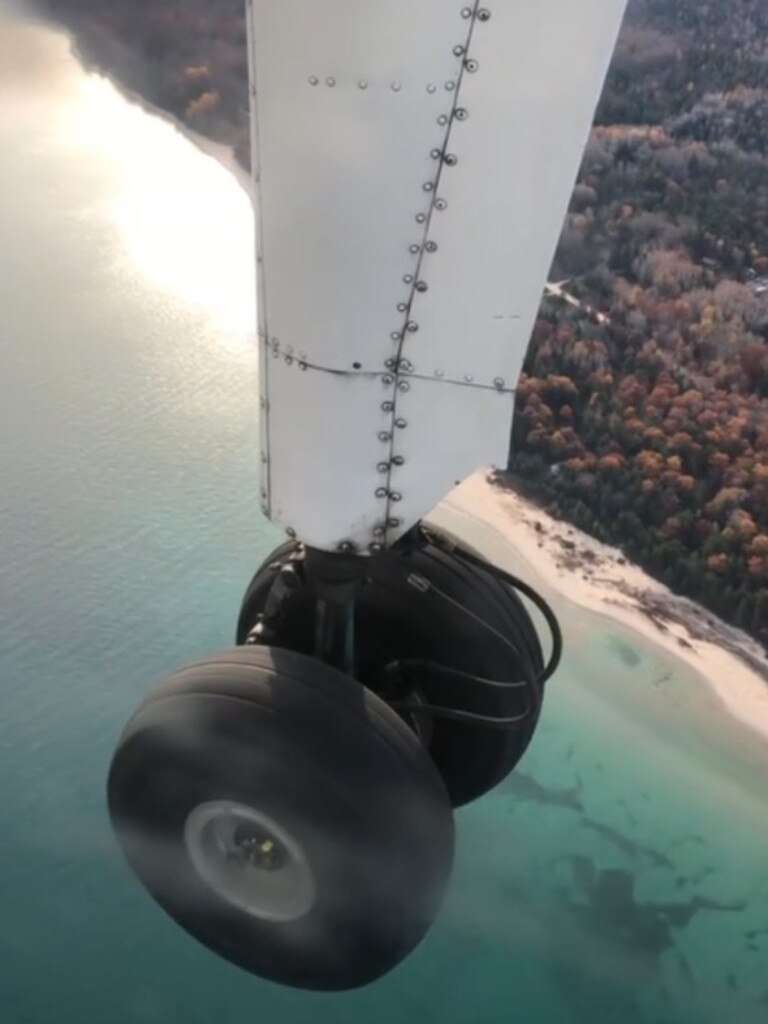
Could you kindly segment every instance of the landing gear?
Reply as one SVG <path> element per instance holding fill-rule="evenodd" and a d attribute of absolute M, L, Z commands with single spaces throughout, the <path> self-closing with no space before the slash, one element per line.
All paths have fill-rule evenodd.
<path fill-rule="evenodd" d="M 237 629 L 238 647 L 176 672 L 146 697 L 123 732 L 107 782 L 110 816 L 127 860 L 154 899 L 189 933 L 221 956 L 258 975 L 295 987 L 332 990 L 358 987 L 388 972 L 420 942 L 437 914 L 449 878 L 453 854 L 453 808 L 476 798 L 505 778 L 528 746 L 541 710 L 542 685 L 559 658 L 559 634 L 550 611 L 522 585 L 468 554 L 451 552 L 438 540 L 417 529 L 396 547 L 365 559 L 312 551 L 293 541 L 280 547 L 263 564 L 245 594 Z M 513 584 L 538 601 L 556 637 L 552 658 L 546 668 L 534 626 Z"/>

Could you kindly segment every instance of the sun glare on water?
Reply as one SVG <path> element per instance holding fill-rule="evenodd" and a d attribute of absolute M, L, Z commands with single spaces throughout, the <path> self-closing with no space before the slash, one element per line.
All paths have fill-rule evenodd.
<path fill-rule="evenodd" d="M 134 266 L 158 288 L 209 314 L 227 335 L 228 346 L 238 339 L 252 344 L 255 331 L 255 293 L 253 212 L 250 199 L 229 171 L 213 157 L 201 152 L 178 130 L 160 117 L 148 116 L 146 110 L 122 97 L 111 83 L 95 74 L 82 79 L 82 94 L 72 108 L 74 121 L 66 128 L 101 161 L 108 161 L 116 176 L 107 214 L 118 229 L 125 254 Z"/>

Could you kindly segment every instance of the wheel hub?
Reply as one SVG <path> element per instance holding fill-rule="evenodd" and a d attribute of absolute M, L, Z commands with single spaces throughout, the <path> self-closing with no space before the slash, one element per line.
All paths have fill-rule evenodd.
<path fill-rule="evenodd" d="M 197 806 L 190 813 L 185 823 L 184 838 L 187 851 L 195 871 L 215 893 L 242 911 L 254 917 L 274 921 L 293 921 L 308 913 L 315 901 L 316 891 L 314 875 L 303 847 L 287 830 L 267 815 L 251 807 L 231 801 L 212 801 Z"/>

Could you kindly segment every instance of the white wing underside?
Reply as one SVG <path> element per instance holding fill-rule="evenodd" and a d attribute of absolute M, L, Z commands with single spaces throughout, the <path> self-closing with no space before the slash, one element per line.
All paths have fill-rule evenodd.
<path fill-rule="evenodd" d="M 508 449 L 515 388 L 589 129 L 625 7 L 625 0 L 487 0 L 488 8 L 445 0 L 251 0 L 249 7 L 257 210 L 264 509 L 272 520 L 313 546 L 332 550 L 345 543 L 365 552 L 371 544 L 390 543 L 428 512 L 453 485 L 481 465 L 505 464 Z"/>

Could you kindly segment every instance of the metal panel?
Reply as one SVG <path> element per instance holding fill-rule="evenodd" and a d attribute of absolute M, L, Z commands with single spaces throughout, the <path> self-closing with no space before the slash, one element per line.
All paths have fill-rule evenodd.
<path fill-rule="evenodd" d="M 312 546 L 333 549 L 344 543 L 367 544 L 373 540 L 386 512 L 386 493 L 376 498 L 377 489 L 385 487 L 388 464 L 390 416 L 379 408 L 388 391 L 378 375 L 351 375 L 308 369 L 292 357 L 271 353 L 268 359 L 271 394 L 278 396 L 278 401 L 269 405 L 270 455 L 280 454 L 269 466 L 272 491 L 271 518 Z M 384 472 L 376 470 L 380 463 Z"/>
<path fill-rule="evenodd" d="M 512 395 L 598 95 L 626 0 L 507 0 L 485 7 L 433 0 L 254 0 L 250 12 L 259 229 L 260 332 L 263 353 L 262 392 L 268 401 L 263 424 L 265 508 L 273 520 L 322 548 L 350 542 L 362 549 L 382 539 L 373 532 L 383 521 L 399 520 L 385 535 L 389 543 L 436 503 L 452 483 L 481 464 L 505 458 L 511 420 Z M 384 432 L 399 444 L 397 419 L 408 419 L 408 464 L 379 477 Z M 396 502 L 375 497 L 382 486 L 402 499 Z"/>

